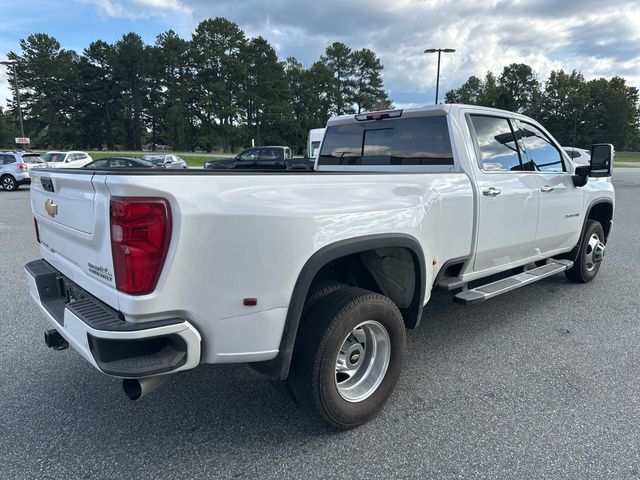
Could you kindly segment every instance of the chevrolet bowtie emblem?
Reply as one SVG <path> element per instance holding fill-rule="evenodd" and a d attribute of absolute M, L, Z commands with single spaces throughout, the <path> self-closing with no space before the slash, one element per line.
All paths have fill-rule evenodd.
<path fill-rule="evenodd" d="M 54 201 L 50 199 L 45 202 L 45 209 L 49 216 L 54 217 L 58 212 L 58 208 L 57 204 L 53 202 Z"/>

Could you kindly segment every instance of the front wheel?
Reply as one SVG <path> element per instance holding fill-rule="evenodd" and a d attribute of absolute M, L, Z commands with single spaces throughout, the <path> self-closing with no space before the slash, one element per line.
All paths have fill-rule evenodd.
<path fill-rule="evenodd" d="M 10 175 L 6 175 L 0 179 L 0 183 L 1 183 L 4 190 L 9 191 L 13 191 L 17 189 L 18 185 L 15 179 L 15 178 Z"/>
<path fill-rule="evenodd" d="M 318 415 L 329 424 L 340 429 L 353 428 L 366 422 L 380 410 L 391 394 L 399 378 L 406 348 L 404 323 L 397 307 L 390 299 L 380 294 L 357 288 L 345 287 L 323 298 L 305 317 L 296 341 L 289 382 L 297 399 L 304 408 Z"/>
<path fill-rule="evenodd" d="M 573 266 L 565 272 L 567 277 L 573 281 L 581 283 L 587 283 L 594 279 L 598 272 L 605 253 L 604 237 L 604 232 L 602 226 L 598 221 L 590 219 L 587 223 L 584 234 L 582 238 L 578 257 Z"/>

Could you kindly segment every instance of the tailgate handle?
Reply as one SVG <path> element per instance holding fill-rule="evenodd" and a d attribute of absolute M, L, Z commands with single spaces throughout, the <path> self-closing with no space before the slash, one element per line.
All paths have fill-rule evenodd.
<path fill-rule="evenodd" d="M 41 177 L 41 183 L 44 190 L 50 192 L 54 193 L 55 192 L 53 183 L 50 177 Z"/>

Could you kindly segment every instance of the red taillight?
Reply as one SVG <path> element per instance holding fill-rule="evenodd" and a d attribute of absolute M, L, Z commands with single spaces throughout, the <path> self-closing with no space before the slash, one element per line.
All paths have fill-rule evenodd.
<path fill-rule="evenodd" d="M 39 230 L 38 224 L 36 219 L 34 217 L 34 224 L 35 228 L 36 238 L 39 244 L 40 242 L 41 244 Z"/>
<path fill-rule="evenodd" d="M 116 287 L 120 292 L 136 295 L 148 294 L 154 290 L 163 267 L 171 235 L 171 213 L 170 206 L 167 200 L 162 198 L 140 197 L 112 197 L 110 204 L 111 241 Z"/>
<path fill-rule="evenodd" d="M 17 168 L 21 171 L 23 171 L 27 169 L 27 167 L 26 165 L 22 163 L 18 163 L 17 165 L 16 163 Z"/>

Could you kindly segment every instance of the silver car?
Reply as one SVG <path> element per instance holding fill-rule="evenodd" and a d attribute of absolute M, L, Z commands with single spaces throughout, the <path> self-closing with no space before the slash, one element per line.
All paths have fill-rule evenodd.
<path fill-rule="evenodd" d="M 47 164 L 37 153 L 15 152 L 8 151 L 6 152 L 0 152 L 0 184 L 5 191 L 13 191 L 18 189 L 20 185 L 26 184 L 30 184 L 30 176 L 29 171 L 33 168 L 46 168 Z"/>
<path fill-rule="evenodd" d="M 590 162 L 590 151 L 581 148 L 573 147 L 562 147 L 565 151 L 574 162 L 579 165 L 588 165 Z"/>
<path fill-rule="evenodd" d="M 154 153 L 150 153 L 148 154 L 144 154 L 142 158 L 153 163 L 158 167 L 170 169 L 184 169 L 188 168 L 188 164 L 180 157 L 174 154 Z"/>

